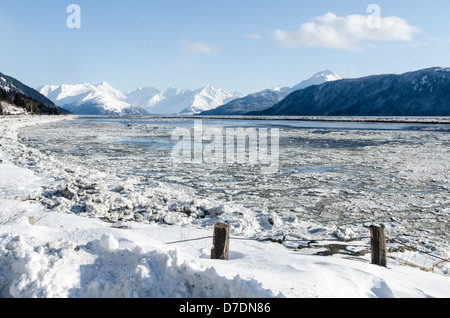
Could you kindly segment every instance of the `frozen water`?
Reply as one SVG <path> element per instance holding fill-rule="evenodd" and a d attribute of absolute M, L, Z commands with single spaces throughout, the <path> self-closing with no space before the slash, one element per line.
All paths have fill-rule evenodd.
<path fill-rule="evenodd" d="M 23 163 L 54 178 L 58 182 L 46 189 L 44 201 L 48 208 L 104 218 L 109 221 L 131 220 L 172 224 L 209 225 L 219 221 L 231 223 L 235 235 L 278 238 L 288 235 L 304 239 L 325 239 L 329 238 L 350 239 L 368 236 L 367 225 L 373 222 L 385 223 L 389 236 L 418 244 L 425 249 L 449 251 L 448 239 L 450 206 L 450 151 L 449 126 L 411 123 L 372 123 L 306 122 L 298 121 L 203 119 L 203 127 L 251 127 L 280 129 L 280 171 L 272 174 L 262 174 L 259 167 L 247 165 L 174 164 L 171 158 L 171 151 L 176 142 L 171 139 L 172 130 L 180 127 L 193 128 L 193 118 L 163 118 L 143 117 L 137 118 L 81 117 L 70 121 L 59 121 L 21 129 L 19 138 L 34 154 L 20 157 Z"/>

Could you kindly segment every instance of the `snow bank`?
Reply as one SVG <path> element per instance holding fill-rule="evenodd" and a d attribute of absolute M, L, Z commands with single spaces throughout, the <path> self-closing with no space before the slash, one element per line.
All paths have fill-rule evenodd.
<path fill-rule="evenodd" d="M 245 280 L 236 275 L 232 280 L 219 275 L 213 267 L 206 268 L 197 262 L 187 259 L 183 253 L 177 250 L 162 251 L 154 250 L 146 252 L 139 245 L 132 249 L 119 249 L 119 242 L 110 234 L 103 234 L 100 239 L 89 242 L 81 247 L 69 242 L 50 242 L 42 246 L 33 246 L 22 236 L 7 235 L 0 240 L 1 244 L 0 253 L 1 257 L 0 266 L 0 293 L 1 297 L 76 298 L 198 298 L 236 297 L 240 298 L 253 297 L 274 297 L 273 291 L 265 290 L 256 280 Z"/>
<path fill-rule="evenodd" d="M 377 267 L 366 262 L 342 258 L 301 254 L 281 247 L 277 244 L 256 242 L 232 241 L 231 260 L 227 262 L 210 260 L 207 255 L 211 242 L 205 241 L 184 243 L 177 246 L 163 244 L 192 230 L 175 227 L 164 227 L 130 223 L 131 229 L 118 229 L 98 220 L 50 212 L 29 212 L 0 226 L 0 297 L 45 298 L 271 298 L 278 297 L 296 298 L 329 297 L 333 298 L 406 297 L 448 297 L 450 293 L 450 278 L 391 263 L 388 268 Z M 192 231 L 191 235 L 196 237 L 207 233 Z M 33 226 L 30 222 L 30 214 L 37 220 Z"/>

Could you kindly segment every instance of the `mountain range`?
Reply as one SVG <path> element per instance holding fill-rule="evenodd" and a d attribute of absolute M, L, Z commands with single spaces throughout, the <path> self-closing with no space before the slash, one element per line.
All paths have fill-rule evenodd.
<path fill-rule="evenodd" d="M 195 114 L 218 107 L 240 96 L 239 93 L 231 93 L 221 89 L 210 86 L 206 86 L 195 90 L 174 88 L 172 87 L 164 91 L 159 91 L 154 88 L 139 89 L 127 93 L 127 102 L 142 108 L 151 113 L 167 115 L 174 114 L 183 114 L 190 115 Z"/>
<path fill-rule="evenodd" d="M 275 116 L 450 116 L 450 68 L 434 67 L 426 69 L 400 74 L 375 75 L 361 78 L 333 81 L 295 91 L 273 106 L 265 110 L 250 112 L 246 115 Z"/>
<path fill-rule="evenodd" d="M 314 85 L 319 85 L 333 81 L 341 80 L 342 78 L 334 72 L 330 70 L 325 70 L 314 75 L 310 78 L 301 82 L 293 87 L 279 87 L 265 90 L 239 98 L 233 100 L 228 103 L 214 109 L 200 113 L 200 115 L 243 115 L 252 111 L 262 111 L 269 108 L 282 100 L 291 93 Z"/>
<path fill-rule="evenodd" d="M 163 91 L 151 87 L 138 89 L 131 91 L 120 91 L 105 82 L 95 85 L 89 83 L 70 85 L 45 85 L 36 90 L 7 75 L 0 73 L 0 114 L 62 114 L 71 113 L 85 115 L 198 115 L 298 116 L 450 116 L 450 68 L 435 67 L 401 74 L 374 75 L 360 78 L 343 79 L 335 73 L 329 70 L 317 73 L 312 77 L 292 87 L 279 87 L 244 96 L 208 86 L 195 90 L 171 88 Z"/>
<path fill-rule="evenodd" d="M 147 115 L 151 114 L 160 115 L 235 115 L 253 111 L 265 110 L 278 102 L 295 90 L 303 89 L 312 85 L 318 85 L 326 82 L 342 79 L 332 71 L 326 70 L 317 74 L 293 87 L 277 87 L 243 97 L 240 93 L 231 93 L 219 88 L 208 86 L 193 90 L 176 88 L 171 87 L 163 91 L 153 87 L 140 88 L 130 91 L 120 91 L 105 82 L 95 85 L 87 83 L 80 84 L 46 85 L 38 88 L 39 92 L 55 103 L 75 114 L 88 115 Z"/>
<path fill-rule="evenodd" d="M 194 90 L 174 88 L 170 88 L 164 91 L 151 87 L 141 88 L 131 91 L 119 91 L 104 81 L 103 83 L 96 85 L 87 83 L 71 85 L 66 84 L 60 85 L 46 85 L 39 88 L 40 93 L 47 97 L 55 103 L 76 114 L 87 115 L 147 115 L 151 114 L 162 115 L 174 115 L 181 114 L 190 115 L 194 114 L 217 107 L 239 96 L 211 86 L 207 86 Z"/>

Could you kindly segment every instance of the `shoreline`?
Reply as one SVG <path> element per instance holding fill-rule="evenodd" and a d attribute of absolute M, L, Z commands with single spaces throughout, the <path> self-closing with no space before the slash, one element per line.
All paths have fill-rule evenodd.
<path fill-rule="evenodd" d="M 425 124 L 450 124 L 450 117 L 392 117 L 388 116 L 384 117 L 358 116 L 346 116 L 342 117 L 324 116 L 263 116 L 259 117 L 249 116 L 242 116 L 242 119 L 238 116 L 191 116 L 194 118 L 228 119 L 260 120 L 271 120 L 294 121 L 338 122 L 350 122 L 373 123 L 402 123 Z"/>
<path fill-rule="evenodd" d="M 204 116 L 198 115 L 138 115 L 140 116 L 128 115 L 123 116 L 119 115 L 79 115 L 73 114 L 71 115 L 0 115 L 0 119 L 14 119 L 39 118 L 50 118 L 73 119 L 86 117 L 97 118 L 121 118 L 125 119 L 130 118 L 145 118 L 168 119 L 210 119 L 233 120 L 247 120 L 288 121 L 311 122 L 339 122 L 362 123 L 383 123 L 406 124 L 419 124 L 442 125 L 450 125 L 450 116 L 415 116 L 356 116 L 270 116 L 257 116 L 235 115 L 208 115 Z"/>

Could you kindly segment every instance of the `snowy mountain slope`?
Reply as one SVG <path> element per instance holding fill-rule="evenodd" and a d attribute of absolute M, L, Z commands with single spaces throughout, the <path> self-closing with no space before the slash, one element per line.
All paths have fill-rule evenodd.
<path fill-rule="evenodd" d="M 286 116 L 450 116 L 450 74 L 446 68 L 436 67 L 398 75 L 392 74 L 378 75 L 355 79 L 348 79 L 327 83 L 323 85 L 310 87 L 302 90 L 296 91 L 271 108 L 261 112 L 252 112 L 251 115 Z"/>
<path fill-rule="evenodd" d="M 12 77 L 0 73 L 0 88 L 1 88 L 8 92 L 11 91 L 17 92 L 27 96 L 43 104 L 48 107 L 55 107 L 55 104 L 50 100 L 35 90 Z"/>
<path fill-rule="evenodd" d="M 232 94 L 221 89 L 216 89 L 210 86 L 207 86 L 193 92 L 194 93 L 193 100 L 192 104 L 180 112 L 184 114 L 193 114 L 212 109 L 222 105 L 226 103 L 235 98 Z"/>
<path fill-rule="evenodd" d="M 320 85 L 329 82 L 337 81 L 342 79 L 342 77 L 330 70 L 325 70 L 314 75 L 310 78 L 306 80 L 303 81 L 290 89 L 290 92 L 292 92 L 303 89 L 315 85 Z"/>
<path fill-rule="evenodd" d="M 160 90 L 154 87 L 147 87 L 143 88 L 139 88 L 135 90 L 131 91 L 124 92 L 125 97 L 125 101 L 131 105 L 145 109 L 153 106 L 162 99 L 158 96 L 160 96 L 161 92 Z"/>
<path fill-rule="evenodd" d="M 90 115 L 116 115 L 129 114 L 144 115 L 146 112 L 130 105 L 123 100 L 127 97 L 121 91 L 117 90 L 107 83 L 104 82 L 97 85 L 93 85 L 88 83 L 71 85 L 64 84 L 59 86 L 51 85 L 46 85 L 39 88 L 40 93 L 57 103 L 75 114 Z"/>
<path fill-rule="evenodd" d="M 272 106 L 277 103 L 289 94 L 289 93 L 283 90 L 277 89 L 268 89 L 263 91 L 245 96 L 245 97 L 236 99 L 230 102 L 215 109 L 208 111 L 203 112 L 199 115 L 243 115 L 251 110 L 256 111 L 261 111 L 266 109 Z"/>
<path fill-rule="evenodd" d="M 292 87 L 279 87 L 271 89 L 267 89 L 263 91 L 248 95 L 242 98 L 239 98 L 232 101 L 215 109 L 201 113 L 201 115 L 241 115 L 253 111 L 262 111 L 271 107 L 282 100 L 288 95 L 294 91 L 306 88 L 315 85 L 323 84 L 327 82 L 340 80 L 342 78 L 331 70 L 325 70 L 314 75 L 310 78 Z"/>
<path fill-rule="evenodd" d="M 33 114 L 55 114 L 68 113 L 65 109 L 58 108 L 53 102 L 35 90 L 12 77 L 0 73 L 0 114 L 24 114 L 28 113 Z"/>

